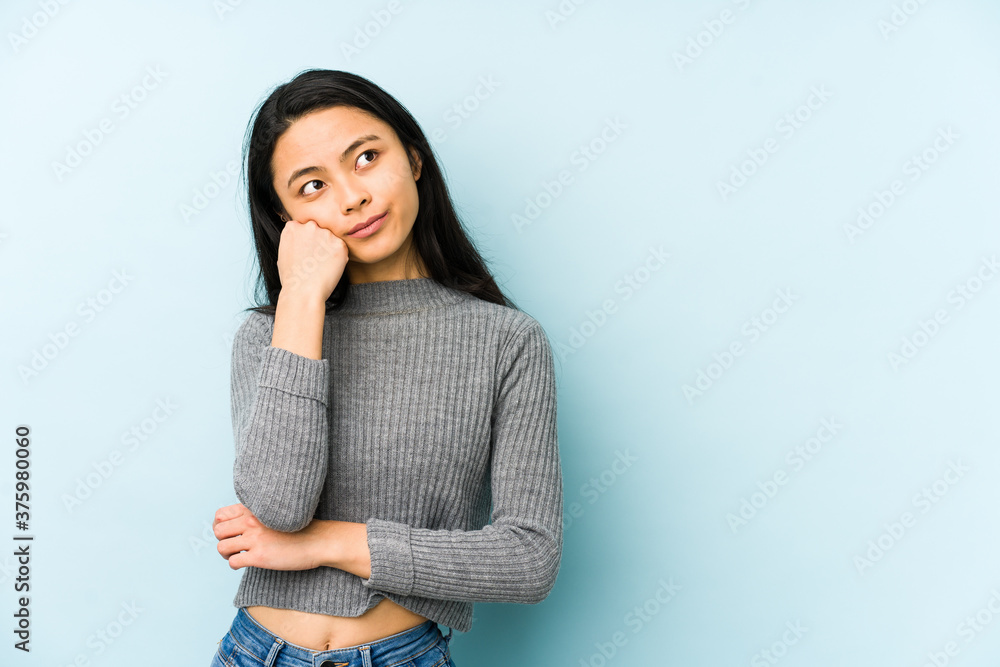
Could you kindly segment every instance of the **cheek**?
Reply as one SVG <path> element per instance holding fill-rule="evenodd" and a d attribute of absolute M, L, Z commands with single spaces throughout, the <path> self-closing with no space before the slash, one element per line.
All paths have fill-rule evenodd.
<path fill-rule="evenodd" d="M 398 179 L 394 195 L 398 203 L 405 206 L 415 212 L 418 206 L 418 197 L 417 184 L 412 178 L 412 174 L 408 172 Z"/>
<path fill-rule="evenodd" d="M 391 194 L 393 198 L 400 202 L 416 198 L 416 183 L 409 168 L 408 164 L 403 163 L 395 165 L 395 169 L 388 173 L 385 179 L 384 184 L 387 194 Z"/>

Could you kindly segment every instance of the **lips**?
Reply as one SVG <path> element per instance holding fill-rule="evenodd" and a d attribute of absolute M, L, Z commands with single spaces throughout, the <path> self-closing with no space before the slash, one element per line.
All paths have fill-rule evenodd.
<path fill-rule="evenodd" d="M 387 211 L 380 214 L 373 216 L 366 221 L 362 223 L 357 224 L 346 233 L 349 235 L 354 234 L 354 233 L 367 227 L 373 223 L 384 217 L 387 213 Z"/>

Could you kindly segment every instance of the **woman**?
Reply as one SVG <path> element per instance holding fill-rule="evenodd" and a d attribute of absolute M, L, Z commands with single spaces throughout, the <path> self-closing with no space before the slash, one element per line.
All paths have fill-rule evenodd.
<path fill-rule="evenodd" d="M 236 447 L 234 486 L 240 503 L 217 510 L 214 527 L 219 551 L 233 569 L 245 568 L 234 603 L 238 614 L 211 664 L 328 667 L 453 665 L 448 648 L 452 630 L 469 631 L 475 601 L 537 603 L 546 597 L 555 583 L 562 550 L 562 485 L 556 427 L 556 389 L 551 346 L 539 322 L 516 308 L 501 292 L 458 220 L 441 172 L 423 132 L 406 109 L 373 82 L 342 71 L 308 70 L 275 89 L 258 109 L 244 147 L 249 209 L 266 304 L 253 308 L 235 335 L 232 358 L 232 414 Z"/>

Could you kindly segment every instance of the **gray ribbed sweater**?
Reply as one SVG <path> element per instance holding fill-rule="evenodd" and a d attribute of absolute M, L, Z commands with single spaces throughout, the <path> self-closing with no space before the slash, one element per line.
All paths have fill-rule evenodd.
<path fill-rule="evenodd" d="M 551 346 L 541 325 L 528 314 L 446 287 L 427 277 L 351 285 L 345 303 L 325 315 L 321 360 L 314 360 L 271 345 L 274 317 L 252 311 L 236 332 L 232 354 L 231 395 L 235 443 L 234 484 L 237 497 L 265 526 L 284 531 L 301 530 L 314 518 L 366 523 L 372 575 L 367 579 L 329 566 L 294 572 L 246 567 L 233 603 L 238 607 L 260 605 L 355 617 L 387 598 L 440 624 L 465 632 L 471 628 L 474 601 L 536 603 L 544 599 L 555 583 L 562 551 L 562 481 L 557 440 L 556 387 Z"/>

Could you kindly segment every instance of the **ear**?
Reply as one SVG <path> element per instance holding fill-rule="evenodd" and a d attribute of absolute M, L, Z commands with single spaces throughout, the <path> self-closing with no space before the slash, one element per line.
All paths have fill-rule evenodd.
<path fill-rule="evenodd" d="M 416 149 L 411 148 L 410 152 L 411 158 L 411 170 L 415 181 L 419 180 L 422 169 L 422 161 Z"/>

